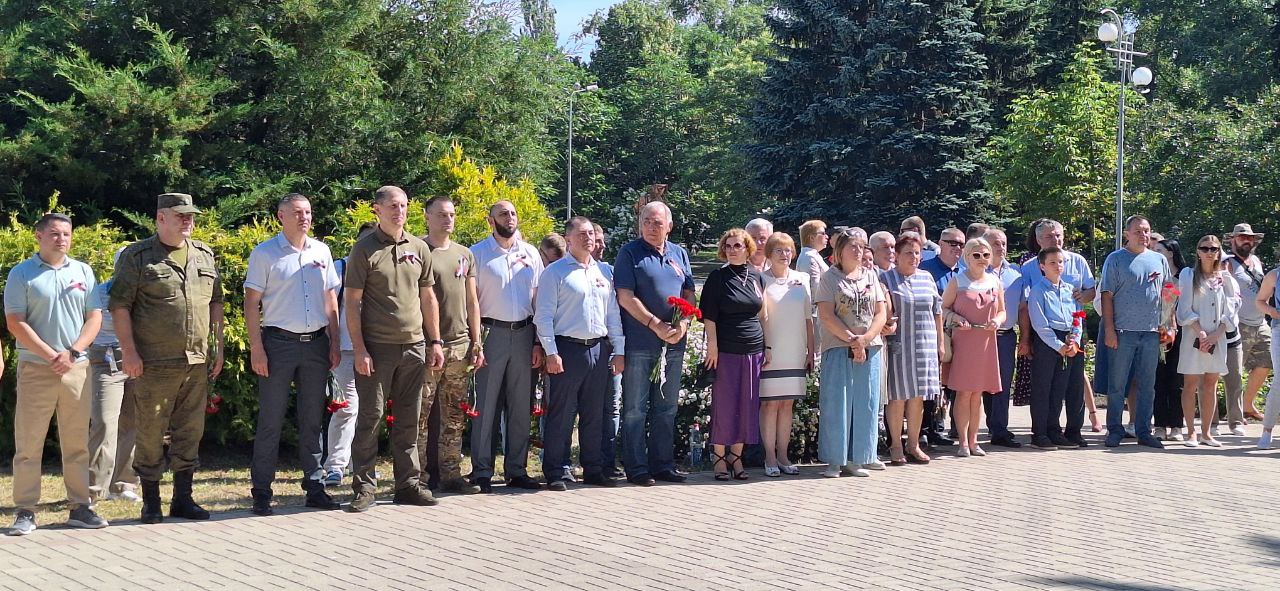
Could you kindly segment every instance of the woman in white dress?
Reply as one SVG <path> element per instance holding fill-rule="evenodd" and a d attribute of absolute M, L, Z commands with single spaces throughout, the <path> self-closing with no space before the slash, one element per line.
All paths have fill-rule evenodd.
<path fill-rule="evenodd" d="M 1217 447 L 1222 445 L 1212 437 L 1211 427 L 1217 408 L 1216 384 L 1220 376 L 1227 372 L 1227 346 L 1224 336 L 1236 328 L 1239 303 L 1238 289 L 1229 274 L 1220 271 L 1221 243 L 1215 235 L 1206 235 L 1198 241 L 1194 266 L 1182 269 L 1178 279 L 1178 288 L 1181 293 L 1176 308 L 1177 321 L 1184 333 L 1180 346 L 1178 372 L 1183 375 L 1182 406 L 1184 419 L 1188 433 L 1183 445 L 1191 447 L 1202 445 Z M 1201 432 L 1197 438 L 1195 427 L 1197 395 L 1200 403 L 1201 419 Z"/>
<path fill-rule="evenodd" d="M 766 242 L 767 268 L 763 273 L 764 285 L 764 303 L 767 313 L 764 329 L 765 341 L 771 355 L 769 365 L 760 373 L 761 425 L 761 440 L 765 453 L 765 474 L 773 478 L 782 474 L 797 475 L 800 471 L 789 461 L 788 446 L 791 437 L 793 402 L 806 394 L 807 374 L 813 368 L 815 352 L 810 284 L 808 274 L 789 268 L 795 249 L 794 241 L 786 233 L 773 233 Z"/>

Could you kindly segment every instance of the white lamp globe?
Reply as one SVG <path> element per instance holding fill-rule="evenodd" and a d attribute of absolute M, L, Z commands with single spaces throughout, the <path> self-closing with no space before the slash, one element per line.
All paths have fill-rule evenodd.
<path fill-rule="evenodd" d="M 1141 67 L 1134 70 L 1132 74 L 1132 80 L 1135 85 L 1140 87 L 1149 85 L 1153 80 L 1153 73 L 1148 67 Z"/>
<path fill-rule="evenodd" d="M 1114 23 L 1107 22 L 1102 24 L 1098 27 L 1097 34 L 1098 39 L 1103 42 L 1106 43 L 1114 42 L 1118 37 L 1119 33 L 1118 29 Z"/>

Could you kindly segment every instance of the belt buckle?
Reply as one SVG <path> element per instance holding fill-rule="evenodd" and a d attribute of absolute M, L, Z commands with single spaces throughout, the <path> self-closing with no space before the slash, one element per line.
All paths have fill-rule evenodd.
<path fill-rule="evenodd" d="M 305 343 L 310 342 L 314 339 L 314 335 L 310 334 L 300 335 L 299 342 Z"/>

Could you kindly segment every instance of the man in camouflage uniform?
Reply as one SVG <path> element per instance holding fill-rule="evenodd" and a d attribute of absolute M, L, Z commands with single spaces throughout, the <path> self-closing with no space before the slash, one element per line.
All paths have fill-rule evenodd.
<path fill-rule="evenodd" d="M 174 489 L 169 516 L 205 520 L 210 514 L 192 500 L 192 478 L 198 463 L 198 447 L 203 434 L 208 383 L 220 374 L 223 364 L 223 293 L 213 251 L 206 244 L 190 239 L 196 214 L 200 213 L 189 194 L 167 193 L 157 197 L 156 235 L 128 246 L 120 256 L 108 302 L 123 355 L 123 369 L 130 378 L 135 378 L 137 435 L 134 467 L 143 489 L 142 523 L 162 522 L 159 489 L 165 463 L 164 436 L 170 430 L 169 464 L 174 474 Z M 213 360 L 209 363 L 209 332 L 214 334 Z"/>
<path fill-rule="evenodd" d="M 435 281 L 433 287 L 439 306 L 440 332 L 444 345 L 445 363 L 443 368 L 428 370 L 423 390 L 417 444 L 423 468 L 429 476 L 429 486 L 434 490 L 439 483 L 441 491 L 465 494 L 478 494 L 481 488 L 464 480 L 460 470 L 462 438 L 467 417 L 460 404 L 467 399 L 468 378 L 471 368 L 483 365 L 479 306 L 476 294 L 476 274 L 473 255 L 469 249 L 449 239 L 455 227 L 455 204 L 447 197 L 433 197 L 424 205 L 429 232 L 423 239 L 431 250 L 431 267 Z"/>

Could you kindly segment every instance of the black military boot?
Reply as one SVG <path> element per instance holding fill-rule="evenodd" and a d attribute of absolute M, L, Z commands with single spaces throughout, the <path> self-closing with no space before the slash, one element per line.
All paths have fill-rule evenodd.
<path fill-rule="evenodd" d="M 207 520 L 210 516 L 209 512 L 196 504 L 192 497 L 192 485 L 194 469 L 177 472 L 174 472 L 174 490 L 170 510 L 170 516 L 183 518 L 191 520 Z"/>
<path fill-rule="evenodd" d="M 160 497 L 159 482 L 155 481 L 141 480 L 141 485 L 143 501 L 140 518 L 142 523 L 147 524 L 159 523 L 163 521 L 163 514 Z"/>

